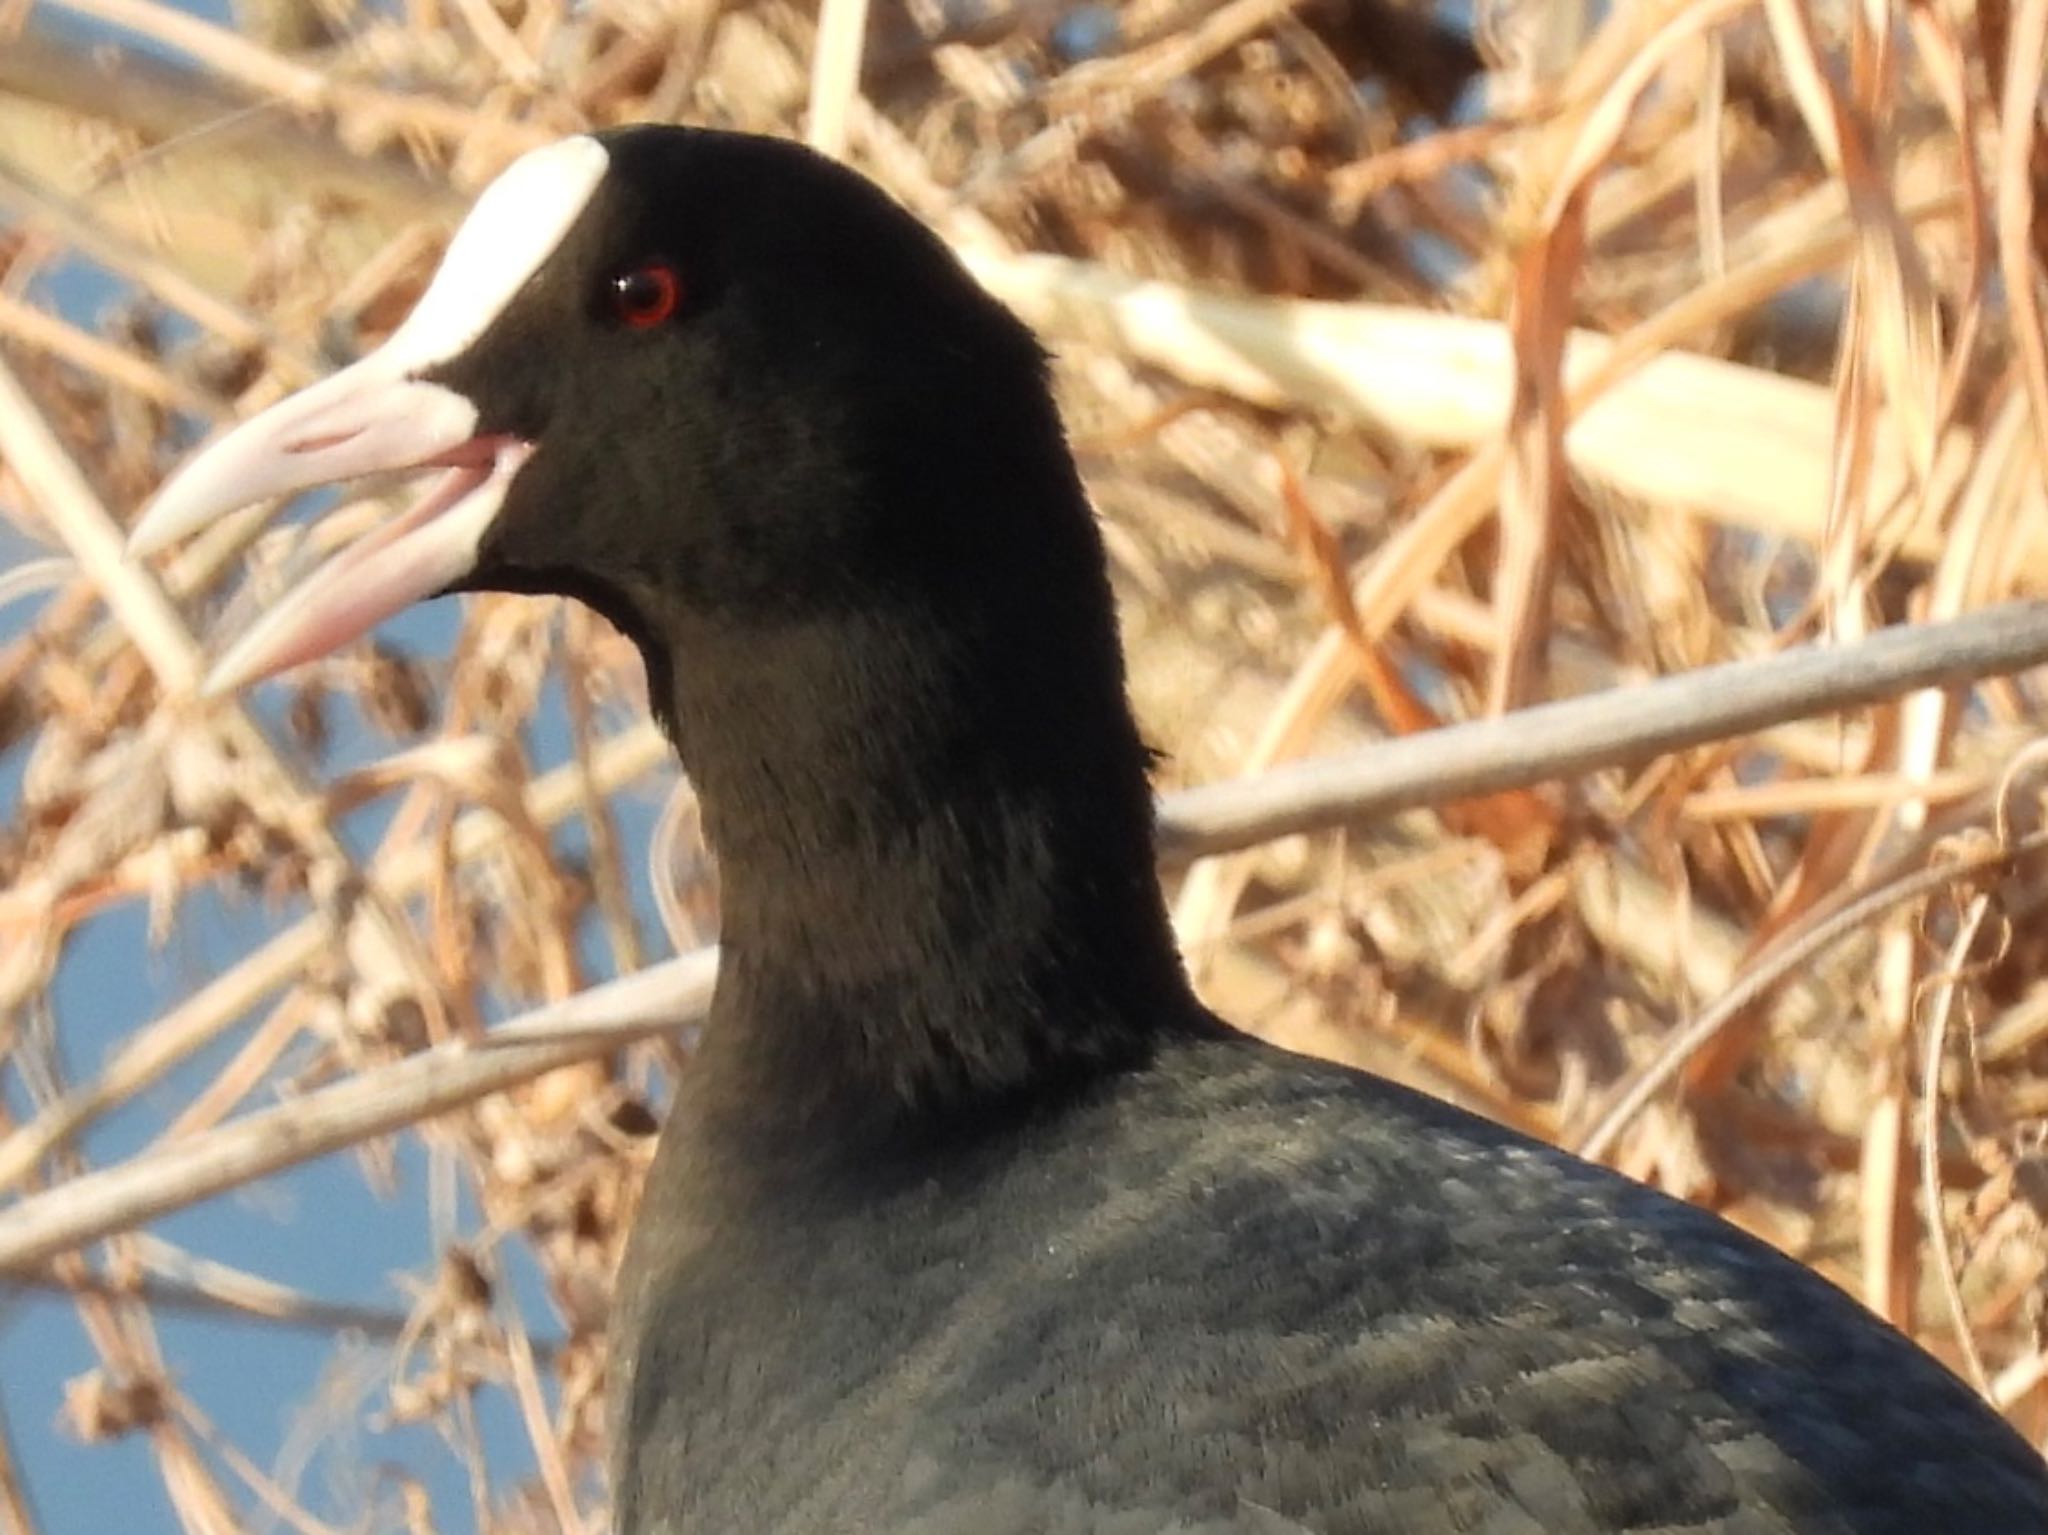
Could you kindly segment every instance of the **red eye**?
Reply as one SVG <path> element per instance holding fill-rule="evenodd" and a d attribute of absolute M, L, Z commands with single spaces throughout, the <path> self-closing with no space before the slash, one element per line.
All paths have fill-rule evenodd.
<path fill-rule="evenodd" d="M 665 323 L 675 314 L 681 300 L 681 281 L 674 267 L 665 260 L 650 260 L 614 277 L 611 284 L 611 304 L 615 315 L 625 325 L 634 329 L 650 329 Z"/>

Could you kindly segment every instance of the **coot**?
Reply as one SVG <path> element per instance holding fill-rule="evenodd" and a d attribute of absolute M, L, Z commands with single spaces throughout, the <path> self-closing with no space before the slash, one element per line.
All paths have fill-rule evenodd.
<path fill-rule="evenodd" d="M 680 1086 L 621 1277 L 614 1349 L 617 1526 L 627 1535 L 1320 1533 L 1324 1535 L 1591 1535 L 1659 1531 L 1997 1535 L 2048 1532 L 2048 1481 L 2037 1453 L 1940 1365 L 1834 1288 L 1713 1216 L 1380 1079 L 1253 1042 L 1213 1019 L 1185 984 L 1155 880 L 1146 754 L 1127 707 L 1102 550 L 1029 334 L 918 223 L 856 175 L 784 141 L 645 126 L 566 140 L 522 158 L 484 193 L 418 308 L 379 351 L 229 433 L 166 486 L 136 534 L 149 549 L 249 500 L 380 468 L 439 468 L 424 501 L 322 570 L 225 655 L 215 682 L 231 686 L 329 649 L 414 599 L 463 588 L 562 593 L 592 605 L 638 644 L 657 709 L 696 783 L 723 872 L 724 967 L 703 1049 Z"/>

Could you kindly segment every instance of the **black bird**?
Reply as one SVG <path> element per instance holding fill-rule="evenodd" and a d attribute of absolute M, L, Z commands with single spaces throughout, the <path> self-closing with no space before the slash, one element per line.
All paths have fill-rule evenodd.
<path fill-rule="evenodd" d="M 1253 1042 L 1208 1015 L 1185 984 L 1156 883 L 1146 754 L 1127 707 L 1102 549 L 1030 336 L 926 230 L 858 176 L 784 141 L 646 126 L 567 140 L 521 159 L 482 196 L 413 317 L 367 359 L 234 430 L 164 489 L 135 540 L 151 548 L 251 499 L 378 468 L 443 467 L 424 503 L 342 555 L 225 657 L 215 685 L 233 685 L 334 646 L 407 602 L 445 589 L 567 593 L 592 605 L 638 644 L 656 708 L 695 780 L 723 870 L 724 967 L 703 1048 L 680 1086 L 621 1278 L 613 1347 L 616 1522 L 625 1535 L 860 1533 L 1038 1535 L 1726 1532 L 1730 1535 L 2042 1535 L 2048 1487 L 2041 1457 L 1939 1364 L 1822 1280 L 1712 1216 L 1393 1084 Z"/>

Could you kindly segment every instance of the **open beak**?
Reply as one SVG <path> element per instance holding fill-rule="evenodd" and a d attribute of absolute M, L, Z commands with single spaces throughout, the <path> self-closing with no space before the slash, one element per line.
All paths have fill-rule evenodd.
<path fill-rule="evenodd" d="M 147 555 L 245 505 L 372 472 L 439 469 L 442 473 L 411 508 L 342 552 L 264 616 L 219 659 L 201 687 L 209 695 L 224 693 L 326 653 L 360 636 L 384 618 L 461 580 L 475 568 L 480 543 L 534 445 L 506 436 L 477 435 L 479 412 L 471 399 L 425 377 L 437 365 L 460 355 L 498 318 L 582 214 L 606 172 L 610 158 L 598 140 L 580 134 L 525 153 L 487 187 L 455 235 L 418 306 L 378 349 L 344 370 L 250 418 L 201 451 L 163 486 L 129 535 L 129 556 Z"/>
<path fill-rule="evenodd" d="M 206 695 L 219 695 L 329 653 L 414 602 L 444 590 L 474 569 L 478 545 L 532 446 L 514 439 L 476 436 L 476 407 L 456 391 L 412 377 L 388 347 L 234 427 L 167 480 L 133 529 L 127 546 L 131 558 L 151 553 L 249 503 L 375 472 L 439 467 L 443 472 L 412 507 L 336 556 L 260 619 L 218 659 L 201 688 Z"/>

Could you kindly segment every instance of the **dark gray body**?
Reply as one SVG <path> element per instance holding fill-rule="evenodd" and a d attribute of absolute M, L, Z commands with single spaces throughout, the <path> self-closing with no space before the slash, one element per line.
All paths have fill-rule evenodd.
<path fill-rule="evenodd" d="M 1736 1535 L 2033 1535 L 2048 1530 L 2048 1486 L 2039 1457 L 1940 1365 L 1820 1280 L 1719 1219 L 1382 1081 L 1233 1038 L 1172 1042 L 1152 1065 L 1099 1083 L 1066 1108 L 965 1145 L 936 1178 L 859 1167 L 749 1192 L 738 1169 L 691 1168 L 687 1136 L 666 1147 L 658 1179 L 728 1185 L 699 1202 L 703 1217 L 644 1231 L 614 1357 L 633 1364 L 617 1398 L 622 1535 L 954 1535 L 1150 1535 L 1154 1532 L 1551 1535 L 1707 1531 Z"/>

